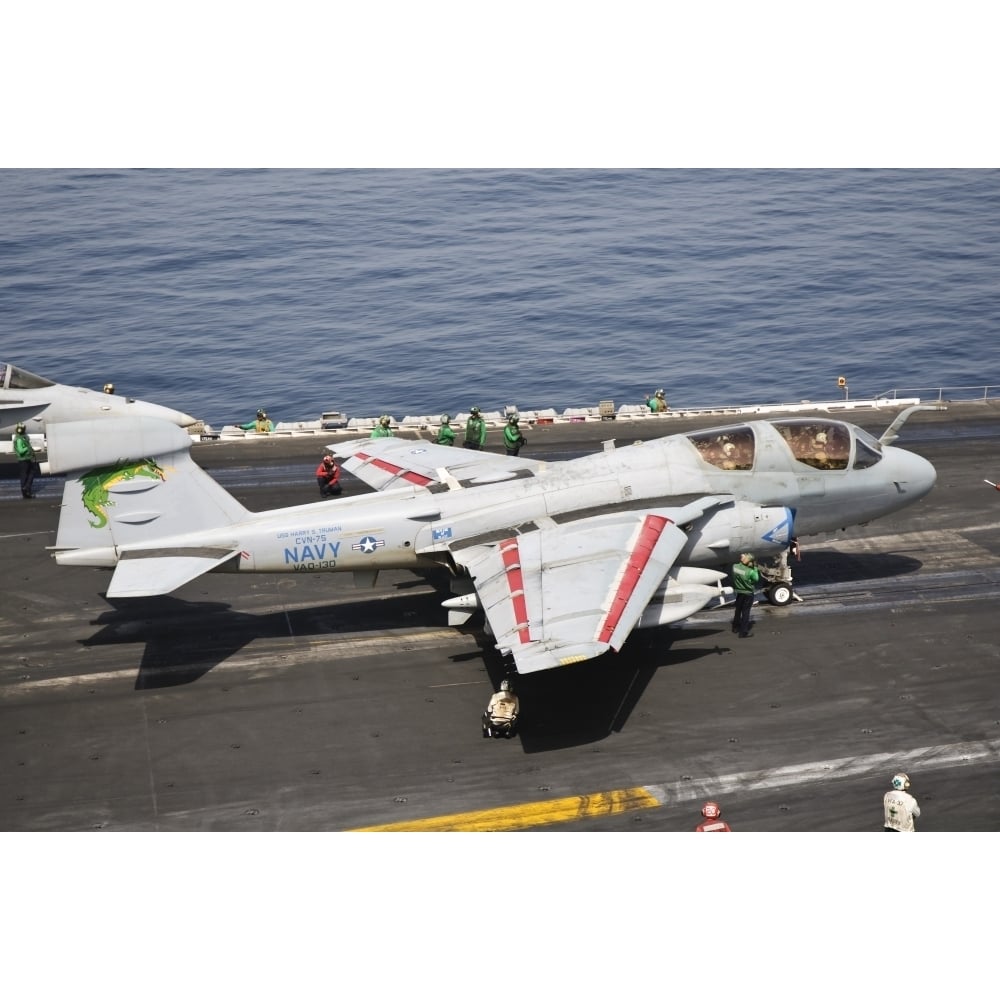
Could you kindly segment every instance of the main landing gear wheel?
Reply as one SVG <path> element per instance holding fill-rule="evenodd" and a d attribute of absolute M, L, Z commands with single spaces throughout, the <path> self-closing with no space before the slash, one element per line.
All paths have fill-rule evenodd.
<path fill-rule="evenodd" d="M 780 583 L 767 588 L 765 593 L 770 604 L 781 607 L 787 606 L 793 599 L 793 594 L 792 587 L 788 584 Z"/>

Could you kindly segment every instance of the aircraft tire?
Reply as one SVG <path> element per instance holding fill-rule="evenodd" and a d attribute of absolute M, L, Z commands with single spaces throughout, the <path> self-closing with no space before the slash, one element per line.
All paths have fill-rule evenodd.
<path fill-rule="evenodd" d="M 766 593 L 769 603 L 775 606 L 782 607 L 786 606 L 791 603 L 793 596 L 792 588 L 789 584 L 780 583 L 772 586 L 767 589 Z"/>

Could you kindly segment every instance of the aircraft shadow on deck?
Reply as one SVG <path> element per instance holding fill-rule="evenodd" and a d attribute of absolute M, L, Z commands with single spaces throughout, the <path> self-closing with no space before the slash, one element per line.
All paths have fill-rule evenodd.
<path fill-rule="evenodd" d="M 806 552 L 801 562 L 791 564 L 795 585 L 799 588 L 822 583 L 853 583 L 904 576 L 918 572 L 924 566 L 921 561 L 911 556 L 887 552 L 851 553 L 819 548 Z"/>
<path fill-rule="evenodd" d="M 114 608 L 93 622 L 102 629 L 83 644 L 89 647 L 145 643 L 134 688 L 153 689 L 193 683 L 258 639 L 297 636 L 336 636 L 338 632 L 359 632 L 403 628 L 415 621 L 428 624 L 442 622 L 441 592 L 422 590 L 430 581 L 416 574 L 393 583 L 391 600 L 364 598 L 348 603 L 325 604 L 259 614 L 236 610 L 224 601 L 189 601 L 169 596 L 110 601 Z M 705 650 L 671 651 L 678 637 L 689 639 L 698 631 L 689 627 L 681 631 L 662 627 L 634 633 L 621 651 L 568 667 L 517 677 L 516 686 L 523 703 L 519 737 L 526 753 L 537 752 L 600 741 L 623 728 L 657 669 L 712 653 Z M 911 574 L 922 568 L 919 559 L 891 553 L 843 553 L 819 548 L 794 567 L 796 586 L 856 582 Z M 481 619 L 474 619 L 465 631 L 475 636 L 480 651 L 461 655 L 461 659 L 482 659 L 496 690 L 508 671 L 507 664 L 483 632 Z M 711 635 L 719 630 L 713 621 L 704 634 Z"/>
<path fill-rule="evenodd" d="M 570 666 L 513 677 L 513 683 L 522 705 L 516 735 L 525 753 L 540 753 L 599 742 L 624 729 L 631 715 L 641 704 L 646 688 L 658 670 L 716 655 L 719 647 L 673 650 L 676 641 L 721 636 L 727 645 L 730 634 L 727 620 L 725 630 L 716 625 L 700 629 L 655 628 L 634 634 L 619 653 L 609 652 L 595 659 Z M 508 664 L 485 634 L 471 629 L 480 645 L 480 652 L 495 690 L 509 673 Z"/>
<path fill-rule="evenodd" d="M 433 614 L 441 615 L 440 598 L 432 594 L 405 594 L 390 602 L 368 600 L 258 613 L 237 610 L 223 601 L 188 601 L 172 596 L 109 600 L 114 609 L 101 614 L 92 624 L 100 626 L 100 631 L 82 643 L 87 648 L 145 643 L 135 682 L 135 689 L 154 689 L 194 683 L 256 640 L 328 637 L 331 641 L 331 658 L 336 658 L 336 636 L 344 631 L 354 633 L 404 627 L 408 621 L 433 621 Z"/>

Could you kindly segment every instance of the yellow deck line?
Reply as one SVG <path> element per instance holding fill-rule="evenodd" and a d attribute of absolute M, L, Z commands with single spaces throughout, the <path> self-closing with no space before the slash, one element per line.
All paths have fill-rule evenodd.
<path fill-rule="evenodd" d="M 661 801 L 642 786 L 626 789 L 575 796 L 503 807 L 360 828 L 350 832 L 421 832 L 470 831 L 489 832 L 523 829 L 577 820 L 588 817 L 618 814 L 634 810 L 658 807 Z"/>

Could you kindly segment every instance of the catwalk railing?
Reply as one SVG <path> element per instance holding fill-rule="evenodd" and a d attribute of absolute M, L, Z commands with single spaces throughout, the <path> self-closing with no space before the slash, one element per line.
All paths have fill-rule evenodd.
<path fill-rule="evenodd" d="M 969 402 L 993 399 L 1000 399 L 1000 385 L 986 385 L 984 386 L 964 386 L 911 389 L 893 389 L 875 395 L 874 399 L 890 399 L 894 400 L 902 396 L 908 397 L 919 396 L 923 402 Z"/>

